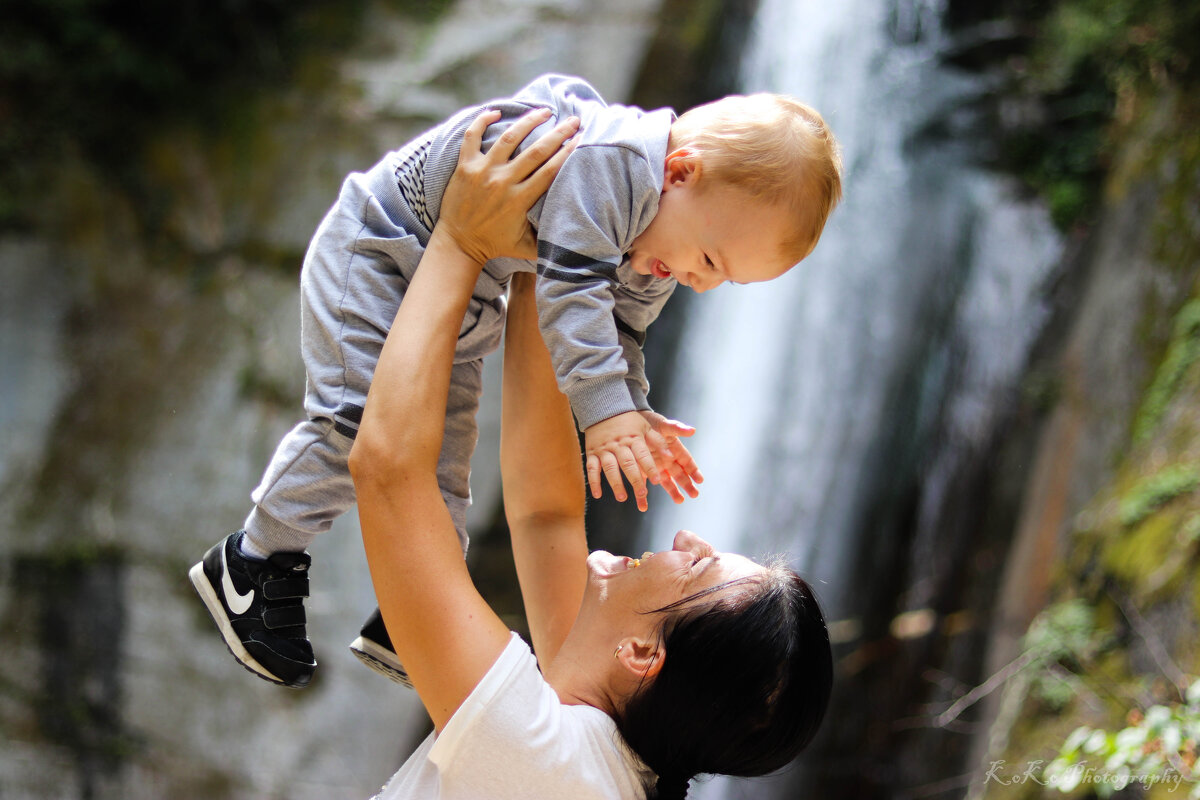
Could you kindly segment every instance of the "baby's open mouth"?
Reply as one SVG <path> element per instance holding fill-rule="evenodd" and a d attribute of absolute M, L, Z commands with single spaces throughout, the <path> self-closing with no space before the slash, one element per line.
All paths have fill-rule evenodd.
<path fill-rule="evenodd" d="M 655 259 L 651 262 L 650 269 L 652 275 L 658 278 L 667 278 L 672 277 L 672 274 L 660 260 Z"/>

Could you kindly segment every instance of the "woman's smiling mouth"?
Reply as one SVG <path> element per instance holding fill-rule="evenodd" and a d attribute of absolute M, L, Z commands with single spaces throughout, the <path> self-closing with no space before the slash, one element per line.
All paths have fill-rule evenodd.
<path fill-rule="evenodd" d="M 643 560 L 653 555 L 652 551 L 644 553 L 641 558 L 633 558 L 625 556 L 618 556 L 602 550 L 597 550 L 588 555 L 588 564 L 596 574 L 606 577 L 612 576 L 632 569 L 636 569 L 642 565 Z"/>

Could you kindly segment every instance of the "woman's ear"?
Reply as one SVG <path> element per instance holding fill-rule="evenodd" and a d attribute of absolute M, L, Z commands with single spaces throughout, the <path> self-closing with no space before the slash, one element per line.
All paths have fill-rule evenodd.
<path fill-rule="evenodd" d="M 638 638 L 628 638 L 623 640 L 616 653 L 616 657 L 621 666 L 634 677 L 639 680 L 643 678 L 656 676 L 661 669 L 665 658 L 665 649 L 659 641 L 651 642 Z"/>
<path fill-rule="evenodd" d="M 664 175 L 664 188 L 697 179 L 701 171 L 701 162 L 699 153 L 687 146 L 678 148 L 667 155 L 665 160 Z"/>

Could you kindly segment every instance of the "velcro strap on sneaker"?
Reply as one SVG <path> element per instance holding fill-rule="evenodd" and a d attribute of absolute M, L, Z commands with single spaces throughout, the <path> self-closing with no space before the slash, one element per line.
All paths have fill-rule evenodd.
<path fill-rule="evenodd" d="M 295 626 L 303 626 L 306 621 L 304 607 L 299 605 L 266 609 L 262 617 L 264 626 L 269 629 L 277 629 Z"/>
<path fill-rule="evenodd" d="M 276 600 L 294 598 L 303 598 L 309 596 L 309 582 L 307 574 L 300 576 L 293 575 L 285 578 L 270 579 L 263 582 L 262 589 L 262 596 L 267 600 Z"/>

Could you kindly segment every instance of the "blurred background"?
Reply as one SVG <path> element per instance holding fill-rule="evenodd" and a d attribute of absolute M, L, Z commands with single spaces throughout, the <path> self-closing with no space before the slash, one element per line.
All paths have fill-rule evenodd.
<path fill-rule="evenodd" d="M 784 554 L 822 593 L 838 658 L 835 698 L 820 737 L 792 768 L 767 779 L 698 782 L 693 798 L 903 798 L 1188 795 L 1200 728 L 1198 628 L 1200 586 L 1200 4 L 1194 0 L 394 0 L 175 0 L 0 0 L 0 798 L 365 799 L 381 785 L 429 729 L 415 696 L 360 667 L 345 648 L 375 604 L 352 513 L 315 544 L 309 631 L 322 665 L 312 686 L 297 693 L 259 682 L 232 662 L 185 576 L 188 567 L 246 516 L 249 495 L 278 439 L 300 415 L 297 276 L 305 245 L 344 178 L 465 105 L 508 94 L 547 70 L 584 75 L 611 101 L 681 110 L 730 92 L 790 92 L 820 109 L 844 145 L 846 197 L 813 255 L 779 282 L 675 297 L 646 344 L 655 407 L 698 426 L 693 449 L 707 477 L 702 499 L 671 508 L 660 494 L 646 516 L 606 500 L 588 506 L 591 544 L 629 554 L 664 546 L 680 526 L 748 555 Z M 498 364 L 492 363 L 474 467 L 471 566 L 483 591 L 516 630 L 524 630 L 499 499 L 496 448 Z"/>

